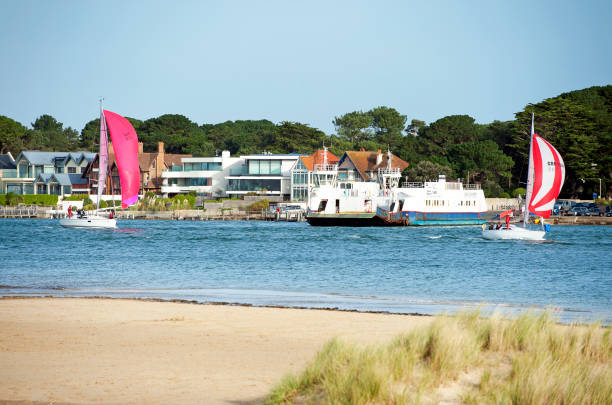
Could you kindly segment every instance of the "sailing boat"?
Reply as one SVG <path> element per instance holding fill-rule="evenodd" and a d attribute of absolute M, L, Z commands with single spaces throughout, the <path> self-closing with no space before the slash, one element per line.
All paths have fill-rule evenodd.
<path fill-rule="evenodd" d="M 549 218 L 553 209 L 555 201 L 559 194 L 564 182 L 565 174 L 565 166 L 562 158 L 558 151 L 548 142 L 534 132 L 534 116 L 532 112 L 531 136 L 530 141 L 528 175 L 522 227 L 513 225 L 504 226 L 500 229 L 487 229 L 483 224 L 482 236 L 486 239 L 511 239 L 534 240 L 543 240 L 548 228 L 544 224 L 543 218 Z M 529 213 L 542 217 L 537 221 L 541 223 L 542 229 L 531 229 L 527 228 Z"/>
<path fill-rule="evenodd" d="M 105 186 L 108 169 L 109 154 L 108 149 L 108 132 L 112 140 L 116 162 L 120 178 L 122 201 L 122 209 L 136 203 L 138 199 L 138 193 L 140 186 L 140 172 L 138 160 L 138 141 L 136 132 L 127 119 L 113 112 L 105 110 L 100 107 L 100 139 L 97 202 L 95 214 L 61 219 L 59 224 L 64 227 L 77 228 L 116 228 L 116 219 L 99 215 L 99 206 Z"/>

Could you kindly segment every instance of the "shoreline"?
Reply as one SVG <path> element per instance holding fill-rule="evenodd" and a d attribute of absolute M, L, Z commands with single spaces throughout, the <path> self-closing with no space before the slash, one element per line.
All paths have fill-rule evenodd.
<path fill-rule="evenodd" d="M 165 212 L 163 216 L 153 211 L 149 213 L 142 214 L 142 212 L 137 216 L 127 211 L 119 211 L 116 215 L 118 220 L 138 220 L 149 221 L 153 220 L 166 221 L 194 221 L 198 222 L 217 221 L 223 222 L 228 221 L 242 222 L 247 221 L 274 222 L 306 222 L 305 218 L 299 221 L 283 219 L 276 220 L 272 217 L 264 217 L 259 214 L 249 214 L 241 215 L 231 214 L 220 216 L 208 216 L 204 215 L 190 216 L 182 215 L 173 211 Z M 570 216 L 556 216 L 545 219 L 546 223 L 553 225 L 576 225 L 607 226 L 612 225 L 612 217 L 600 216 L 602 217 Z M 0 219 L 43 219 L 54 220 L 58 218 L 47 216 L 15 216 L 9 217 L 0 215 Z M 487 222 L 495 222 L 499 221 L 495 217 L 496 212 L 488 212 Z M 432 228 L 436 225 L 428 225 Z"/>
<path fill-rule="evenodd" d="M 433 318 L 429 316 L 366 313 L 330 310 L 311 310 L 287 308 L 268 308 L 227 305 L 186 305 L 191 303 L 127 299 L 18 297 L 0 300 L 0 344 L 0 403 L 13 401 L 67 403 L 164 403 L 251 404 L 260 403 L 279 380 L 289 372 L 299 372 L 329 340 L 336 337 L 363 345 L 383 343 L 420 325 L 428 324 Z"/>
<path fill-rule="evenodd" d="M 75 294 L 71 295 L 57 295 L 46 293 L 39 295 L 18 294 L 12 295 L 2 295 L 2 289 L 15 287 L 0 285 L 0 302 L 4 300 L 68 300 L 72 299 L 83 300 L 108 300 L 161 303 L 184 304 L 200 306 L 236 307 L 270 309 L 315 311 L 396 316 L 415 317 L 433 317 L 445 315 L 453 316 L 458 313 L 465 311 L 481 311 L 483 317 L 488 317 L 495 313 L 507 318 L 512 318 L 528 312 L 541 313 L 548 311 L 556 315 L 558 324 L 587 324 L 598 322 L 607 327 L 612 324 L 611 312 L 607 311 L 566 308 L 551 306 L 531 305 L 511 303 L 467 302 L 434 301 L 428 302 L 413 302 L 412 306 L 422 310 L 396 311 L 385 309 L 369 309 L 333 306 L 316 306 L 269 304 L 234 301 L 210 301 L 176 298 L 165 298 L 141 296 L 104 295 L 100 294 L 90 295 Z M 56 290 L 63 291 L 62 287 Z"/>

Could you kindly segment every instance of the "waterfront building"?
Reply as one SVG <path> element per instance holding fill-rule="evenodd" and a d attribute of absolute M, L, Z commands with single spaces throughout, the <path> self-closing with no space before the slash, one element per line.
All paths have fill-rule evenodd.
<path fill-rule="evenodd" d="M 291 199 L 291 170 L 295 165 L 300 156 L 299 154 L 278 154 L 265 153 L 242 156 L 239 156 L 243 164 L 237 164 L 230 168 L 229 176 L 226 176 L 227 184 L 226 193 L 231 196 L 241 196 L 251 193 L 255 193 L 261 195 L 281 197 L 286 200 Z"/>
<path fill-rule="evenodd" d="M 143 143 L 139 141 L 138 148 L 138 155 L 140 171 L 140 194 L 144 194 L 147 192 L 152 192 L 157 195 L 162 194 L 162 187 L 163 179 L 162 174 L 164 170 L 168 170 L 174 166 L 181 164 L 181 159 L 192 156 L 188 154 L 171 154 L 165 153 L 165 146 L 163 142 L 158 142 L 158 148 L 157 152 L 143 152 Z M 109 143 L 109 159 L 108 163 L 110 170 L 110 175 L 107 176 L 105 186 L 106 194 L 121 195 L 120 181 L 113 148 L 111 143 Z M 86 169 L 84 173 L 91 194 L 97 194 L 98 173 L 99 163 L 99 157 L 97 154 L 95 158 Z"/>
<path fill-rule="evenodd" d="M 314 170 L 318 172 L 329 169 L 336 170 L 339 159 L 325 148 L 323 150 L 319 150 L 309 156 L 301 156 L 296 162 L 291 171 L 291 200 L 297 202 L 308 202 L 310 186 L 313 182 L 311 175 Z"/>
<path fill-rule="evenodd" d="M 11 178 L 16 178 L 17 174 L 15 160 L 10 152 L 4 154 L 0 154 L 0 194 L 6 194 L 6 185 L 4 179 Z"/>
<path fill-rule="evenodd" d="M 394 170 L 399 170 L 400 173 L 410 165 L 405 161 L 391 153 L 383 153 L 379 149 L 377 152 L 360 150 L 361 151 L 348 151 L 343 154 L 338 162 L 338 181 L 368 182 L 378 180 L 379 169 L 383 170 L 387 169 L 389 156 L 391 160 L 390 168 Z"/>
<path fill-rule="evenodd" d="M 242 165 L 242 158 L 231 157 L 229 151 L 222 151 L 221 156 L 209 157 L 181 157 L 179 164 L 174 164 L 167 170 L 162 171 L 162 181 L 161 192 L 164 197 L 171 197 L 178 194 L 186 194 L 190 192 L 194 192 L 203 197 L 218 197 L 226 195 L 227 183 L 226 177 L 228 176 L 232 167 Z"/>
<path fill-rule="evenodd" d="M 11 192 L 18 194 L 71 194 L 73 190 L 85 188 L 80 178 L 89 163 L 95 158 L 96 154 L 89 152 L 56 152 L 22 151 L 15 160 L 13 169 L 3 169 L 0 181 L 0 191 L 4 193 Z"/>

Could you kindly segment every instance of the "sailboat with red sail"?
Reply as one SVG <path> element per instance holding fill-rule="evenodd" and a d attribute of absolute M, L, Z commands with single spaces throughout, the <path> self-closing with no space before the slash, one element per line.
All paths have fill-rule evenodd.
<path fill-rule="evenodd" d="M 138 140 L 136 132 L 128 120 L 119 114 L 100 108 L 100 137 L 97 202 L 95 214 L 90 215 L 83 215 L 60 219 L 60 225 L 64 227 L 77 228 L 117 228 L 116 219 L 100 213 L 99 208 L 102 195 L 104 191 L 108 169 L 109 152 L 108 143 L 108 136 L 110 136 L 114 151 L 117 168 L 119 173 L 121 190 L 121 204 L 123 209 L 136 203 L 138 199 L 138 193 L 140 186 L 140 172 L 138 160 Z"/>
<path fill-rule="evenodd" d="M 508 239 L 543 240 L 549 227 L 545 226 L 543 219 L 550 217 L 556 200 L 564 183 L 565 175 L 565 167 L 563 159 L 557 150 L 546 140 L 534 132 L 534 117 L 532 113 L 531 135 L 530 140 L 528 175 L 522 226 L 511 225 L 503 226 L 499 229 L 488 229 L 483 225 L 482 236 L 487 239 Z M 540 217 L 537 221 L 541 224 L 541 229 L 529 229 L 528 224 L 530 213 Z M 506 211 L 505 215 L 512 215 Z"/>

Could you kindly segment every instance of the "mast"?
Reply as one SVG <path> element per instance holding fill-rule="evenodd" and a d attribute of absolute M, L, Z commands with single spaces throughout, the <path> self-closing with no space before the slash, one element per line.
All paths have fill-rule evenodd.
<path fill-rule="evenodd" d="M 533 188 L 533 169 L 534 171 L 532 160 L 532 146 L 534 131 L 534 114 L 532 111 L 532 117 L 531 128 L 529 149 L 528 168 L 528 172 L 526 190 L 524 206 L 523 214 L 524 213 L 523 223 L 523 227 L 526 228 L 527 223 L 529 215 L 528 206 L 531 195 Z"/>
<path fill-rule="evenodd" d="M 96 207 L 96 215 L 98 212 L 100 203 L 105 186 L 108 163 L 108 138 L 107 127 L 102 106 L 103 98 L 100 98 L 100 129 L 99 152 L 98 156 L 99 160 L 98 175 L 97 202 Z"/>

